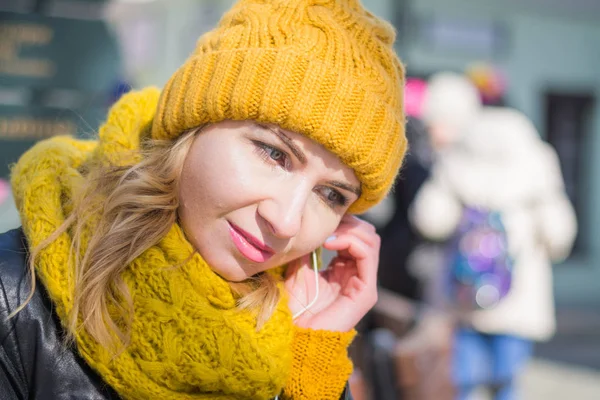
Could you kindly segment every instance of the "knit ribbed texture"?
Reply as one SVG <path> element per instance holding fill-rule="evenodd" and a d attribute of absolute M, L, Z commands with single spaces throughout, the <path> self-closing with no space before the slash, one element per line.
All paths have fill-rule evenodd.
<path fill-rule="evenodd" d="M 284 392 L 284 399 L 297 400 L 330 399 L 334 400 L 339 399 L 341 392 L 353 370 L 352 362 L 347 358 L 347 349 L 356 334 L 354 330 L 334 336 L 328 331 L 319 331 L 297 328 L 293 340 L 294 357 L 292 364 L 292 370 L 296 371 L 287 382 Z"/>
<path fill-rule="evenodd" d="M 194 251 L 178 225 L 174 225 L 164 239 L 141 255 L 125 270 L 123 277 L 133 297 L 134 315 L 130 346 L 115 358 L 83 330 L 76 335 L 77 349 L 89 365 L 125 399 L 270 399 L 282 390 L 286 382 L 313 383 L 323 379 L 316 370 L 292 367 L 292 358 L 297 354 L 304 359 L 318 358 L 321 351 L 340 356 L 333 363 L 348 363 L 347 355 L 336 344 L 344 334 L 329 332 L 323 333 L 322 337 L 300 343 L 292 341 L 295 330 L 284 294 L 274 314 L 260 331 L 256 331 L 256 321 L 252 313 L 237 310 L 235 297 L 228 283 L 214 273 L 197 252 L 189 258 Z M 78 168 L 91 158 L 119 165 L 127 165 L 139 158 L 139 142 L 153 116 L 160 93 L 154 88 L 143 91 L 129 93 L 112 109 L 107 122 L 100 130 L 100 142 L 76 140 L 68 137 L 58 137 L 41 142 L 24 154 L 13 170 L 12 183 L 24 230 L 30 247 L 35 247 L 59 227 L 69 212 L 67 207 L 74 191 L 83 180 Z M 64 233 L 41 252 L 36 264 L 37 274 L 47 290 L 59 317 L 64 324 L 73 305 L 73 273 L 68 263 L 71 241 L 68 233 Z M 343 390 L 343 382 L 337 384 L 337 394 L 314 399 L 337 399 Z"/>
<path fill-rule="evenodd" d="M 275 124 L 285 129 L 304 134 L 323 145 L 354 170 L 362 185 L 362 197 L 351 206 L 350 212 L 360 213 L 380 201 L 390 189 L 405 153 L 407 144 L 404 132 L 403 88 L 404 82 L 403 66 L 393 51 L 395 33 L 392 26 L 370 14 L 355 0 L 240 0 L 223 18 L 216 29 L 201 37 L 193 54 L 165 86 L 151 134 L 157 138 L 172 138 L 193 127 L 225 120 L 251 120 Z"/>

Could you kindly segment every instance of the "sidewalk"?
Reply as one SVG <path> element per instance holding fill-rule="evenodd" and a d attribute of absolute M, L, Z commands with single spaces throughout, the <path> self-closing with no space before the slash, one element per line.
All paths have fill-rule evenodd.
<path fill-rule="evenodd" d="M 600 400 L 600 312 L 595 307 L 570 309 L 563 308 L 557 310 L 557 332 L 554 338 L 549 342 L 536 345 L 535 360 L 531 363 L 522 379 L 522 384 L 524 396 L 522 400 Z"/>
<path fill-rule="evenodd" d="M 600 371 L 538 359 L 535 359 L 528 367 L 520 383 L 522 388 L 521 391 L 523 400 L 600 400 Z"/>

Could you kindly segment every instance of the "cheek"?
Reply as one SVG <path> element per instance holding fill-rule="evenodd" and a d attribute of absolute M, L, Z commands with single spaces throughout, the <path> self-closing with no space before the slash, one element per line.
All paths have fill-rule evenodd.
<path fill-rule="evenodd" d="M 327 210 L 313 210 L 305 216 L 301 234 L 297 238 L 294 244 L 293 254 L 290 258 L 294 259 L 306 254 L 319 247 L 325 242 L 325 240 L 333 234 L 339 225 L 341 219 L 342 218 Z"/>
<path fill-rule="evenodd" d="M 189 160 L 184 166 L 181 177 L 179 192 L 180 207 L 187 211 L 188 217 L 199 217 L 205 212 L 209 210 L 222 190 L 221 185 L 223 185 L 222 180 L 212 179 L 207 178 L 214 173 L 213 169 L 210 163 L 201 163 L 194 160 Z"/>
<path fill-rule="evenodd" d="M 251 180 L 252 171 L 247 162 L 243 162 L 243 157 L 238 156 L 236 151 L 230 147 L 227 152 L 221 151 L 222 148 L 212 146 L 215 151 L 204 151 L 193 154 L 187 159 L 182 172 L 180 184 L 180 202 L 183 207 L 192 210 L 199 215 L 204 214 L 218 216 L 231 211 L 248 200 L 241 194 L 249 193 L 251 188 L 259 186 Z"/>

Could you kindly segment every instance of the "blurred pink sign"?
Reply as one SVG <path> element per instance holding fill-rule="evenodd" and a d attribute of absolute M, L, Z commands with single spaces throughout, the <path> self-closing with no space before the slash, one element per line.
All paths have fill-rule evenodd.
<path fill-rule="evenodd" d="M 408 78 L 406 81 L 404 98 L 405 106 L 405 111 L 407 115 L 416 118 L 420 118 L 422 111 L 422 106 L 424 98 L 427 88 L 427 84 L 424 80 L 416 78 Z"/>
<path fill-rule="evenodd" d="M 4 179 L 0 179 L 0 203 L 2 203 L 6 200 L 7 200 L 10 195 L 11 192 L 9 183 L 5 180 Z"/>

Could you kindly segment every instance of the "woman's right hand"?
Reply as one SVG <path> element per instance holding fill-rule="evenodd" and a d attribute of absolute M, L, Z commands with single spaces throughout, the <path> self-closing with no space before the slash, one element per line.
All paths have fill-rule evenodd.
<path fill-rule="evenodd" d="M 377 300 L 377 271 L 379 260 L 380 238 L 372 224 L 351 215 L 345 215 L 333 235 L 322 245 L 326 249 L 337 252 L 337 256 L 333 258 L 327 269 L 318 272 L 319 295 L 316 302 L 294 321 L 297 326 L 314 329 L 346 332 L 351 330 L 375 304 Z M 290 263 L 285 278 L 286 288 L 290 294 L 289 307 L 294 315 L 315 299 L 316 291 L 315 273 L 311 267 L 310 253 Z"/>

